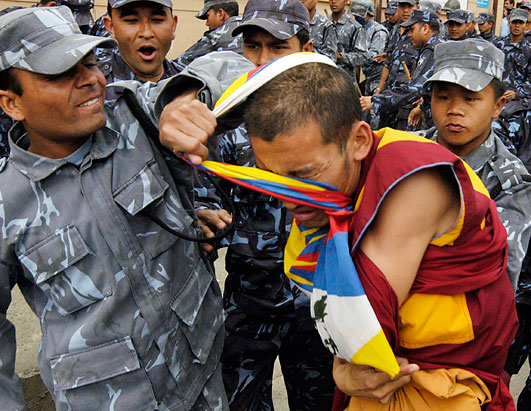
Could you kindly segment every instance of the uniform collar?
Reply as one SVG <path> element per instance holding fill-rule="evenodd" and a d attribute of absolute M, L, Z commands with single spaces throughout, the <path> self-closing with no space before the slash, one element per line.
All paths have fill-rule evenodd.
<path fill-rule="evenodd" d="M 31 153 L 26 150 L 29 145 L 29 138 L 22 124 L 17 122 L 9 133 L 9 141 L 11 150 L 9 160 L 20 172 L 29 178 L 34 181 L 41 181 L 68 163 L 65 159 L 52 159 Z M 91 149 L 82 163 L 86 163 L 89 156 L 92 159 L 99 159 L 107 157 L 115 151 L 119 141 L 119 134 L 105 127 L 92 135 L 93 140 Z"/>

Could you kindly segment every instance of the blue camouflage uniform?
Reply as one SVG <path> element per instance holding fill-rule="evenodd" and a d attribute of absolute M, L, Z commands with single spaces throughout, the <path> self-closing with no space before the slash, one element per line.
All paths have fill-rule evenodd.
<path fill-rule="evenodd" d="M 410 83 L 402 64 L 402 60 L 405 62 L 411 76 L 412 75 L 413 65 L 418 57 L 418 50 L 412 45 L 411 40 L 408 35 L 409 29 L 406 28 L 401 34 L 401 27 L 397 24 L 392 34 L 391 32 L 389 43 L 386 50 L 387 54 L 384 64 L 389 70 L 389 74 L 385 83 L 383 91 L 397 89 Z M 378 122 L 378 127 L 380 128 L 388 126 L 393 127 L 397 126 L 399 110 L 403 122 L 406 121 L 410 110 L 414 107 L 411 105 L 400 107 L 394 105 L 390 105 L 391 111 L 379 111 Z M 379 101 L 376 101 L 377 106 Z"/>
<path fill-rule="evenodd" d="M 194 44 L 179 56 L 175 61 L 179 69 L 182 70 L 196 58 L 214 51 L 233 51 L 243 55 L 243 40 L 241 34 L 233 38 L 232 33 L 233 29 L 241 23 L 242 18 L 238 16 L 232 16 L 221 26 L 213 30 L 206 31 L 202 37 Z"/>
<path fill-rule="evenodd" d="M 341 56 L 337 61 L 337 65 L 344 70 L 357 82 L 356 67 L 360 67 L 369 60 L 369 54 L 368 50 L 369 46 L 367 36 L 360 23 L 359 23 L 345 11 L 343 15 L 339 18 L 337 22 L 334 22 L 332 16 L 329 17 L 335 28 L 337 35 L 338 51 Z"/>
<path fill-rule="evenodd" d="M 313 51 L 327 56 L 335 62 L 337 58 L 338 45 L 337 42 L 337 33 L 331 21 L 320 14 L 317 9 L 310 23 L 310 38 L 313 42 Z"/>
<path fill-rule="evenodd" d="M 10 131 L 11 155 L 0 162 L 0 222 L 3 234 L 0 241 L 0 397 L 3 409 L 25 409 L 24 398 L 14 367 L 16 346 L 14 326 L 5 318 L 11 299 L 11 289 L 17 284 L 32 309 L 39 318 L 42 330 L 39 364 L 42 379 L 54 398 L 57 410 L 170 410 L 228 410 L 219 363 L 223 339 L 223 312 L 219 286 L 198 244 L 179 238 L 155 222 L 154 217 L 174 230 L 193 236 L 200 236 L 191 201 L 191 174 L 189 168 L 173 156 L 159 151 L 157 142 L 148 138 L 122 98 L 128 88 L 145 110 L 154 102 L 155 83 L 130 82 L 116 87 L 117 100 L 105 104 L 107 125 L 94 133 L 75 153 L 63 159 L 51 159 L 28 152 L 29 139 L 21 123 Z M 11 21 L 0 20 L 0 38 L 22 38 L 39 30 L 47 40 L 80 35 L 69 9 L 61 8 L 23 9 Z M 55 40 L 42 47 L 50 57 L 64 56 L 68 64 L 75 64 L 100 41 L 89 37 L 59 44 Z M 245 59 L 230 60 L 222 56 L 216 60 L 212 57 L 202 65 L 212 79 L 222 75 L 230 82 L 252 67 Z M 32 53 L 20 40 L 18 53 L 0 53 L 0 67 L 31 67 L 25 56 Z M 201 95 L 211 108 L 223 87 L 208 87 Z M 174 78 L 166 85 L 173 90 L 182 78 Z M 197 80 L 197 71 L 189 75 Z"/>
<path fill-rule="evenodd" d="M 363 27 L 367 36 L 369 44 L 368 55 L 369 53 L 369 59 L 362 67 L 367 80 L 365 91 L 365 95 L 372 95 L 378 85 L 381 75 L 383 67 L 383 63 L 378 63 L 374 61 L 374 57 L 377 55 L 385 52 L 385 47 L 389 38 L 389 34 L 386 28 L 382 25 L 370 18 Z"/>
<path fill-rule="evenodd" d="M 104 75 L 108 85 L 119 81 L 132 80 L 140 81 L 135 74 L 123 59 L 120 54 L 117 47 L 108 52 L 103 55 L 99 54 L 101 59 L 96 62 L 98 66 Z M 173 76 L 181 71 L 175 63 L 166 59 L 163 62 L 164 73 L 159 81 Z M 116 98 L 114 93 L 115 89 L 111 88 L 107 89 L 106 100 L 112 100 Z"/>

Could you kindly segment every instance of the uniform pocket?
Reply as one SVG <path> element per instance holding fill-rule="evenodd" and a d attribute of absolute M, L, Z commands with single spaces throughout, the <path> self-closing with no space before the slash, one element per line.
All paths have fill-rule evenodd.
<path fill-rule="evenodd" d="M 143 169 L 113 193 L 114 200 L 126 211 L 133 230 L 143 250 L 153 259 L 171 247 L 178 238 L 153 221 L 153 217 L 161 221 L 173 230 L 193 235 L 191 227 L 193 221 L 183 208 L 178 196 L 170 189 L 168 183 L 163 180 L 157 163 L 153 160 L 145 165 Z"/>
<path fill-rule="evenodd" d="M 211 350 L 214 338 L 223 324 L 222 303 L 219 287 L 214 282 L 213 276 L 206 271 L 206 269 L 201 268 L 204 264 L 200 263 L 194 269 L 180 292 L 176 295 L 171 303 L 171 307 L 181 322 L 180 327 L 189 344 L 190 348 L 193 353 L 202 364 L 205 364 Z"/>
<path fill-rule="evenodd" d="M 103 299 L 113 293 L 107 273 L 100 271 L 92 253 L 80 234 L 75 225 L 69 225 L 60 229 L 55 230 L 55 232 L 36 244 L 28 247 L 26 252 L 19 256 L 21 262 L 32 276 L 35 282 L 49 297 L 53 301 L 61 315 L 67 315 Z"/>
<path fill-rule="evenodd" d="M 107 409 L 130 410 L 154 410 L 158 406 L 150 382 L 141 366 L 136 351 L 129 336 L 104 344 L 76 352 L 59 355 L 51 358 L 51 367 L 55 392 L 63 391 L 72 410 L 96 411 Z"/>

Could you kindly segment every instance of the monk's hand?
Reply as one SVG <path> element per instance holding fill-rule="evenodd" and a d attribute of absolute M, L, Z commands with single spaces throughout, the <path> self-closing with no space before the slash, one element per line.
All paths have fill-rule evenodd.
<path fill-rule="evenodd" d="M 196 212 L 198 219 L 199 225 L 205 237 L 210 238 L 215 237 L 215 229 L 224 229 L 227 225 L 232 223 L 232 217 L 227 211 L 222 209 L 218 210 L 201 209 Z M 203 247 L 206 252 L 210 252 L 214 251 L 214 246 L 207 243 L 203 243 Z"/>
<path fill-rule="evenodd" d="M 212 135 L 217 124 L 215 116 L 206 105 L 202 103 L 196 98 L 198 90 L 193 88 L 176 98 L 163 109 L 159 122 L 160 140 L 163 145 L 170 149 L 176 154 L 183 152 L 193 164 L 199 164 L 208 156 L 208 150 L 206 146 L 208 137 Z"/>
<path fill-rule="evenodd" d="M 516 96 L 516 94 L 514 90 L 508 90 L 504 92 L 503 98 L 504 96 L 506 100 L 511 100 L 515 98 Z"/>
<path fill-rule="evenodd" d="M 409 383 L 411 379 L 410 375 L 419 370 L 418 365 L 409 363 L 407 359 L 401 357 L 397 357 L 400 368 L 400 372 L 393 378 L 383 372 L 378 372 L 374 368 L 367 366 L 353 365 L 342 359 L 334 356 L 333 373 L 333 377 L 338 388 L 344 393 L 350 396 L 356 397 L 360 397 L 378 401 L 383 404 L 388 402 L 396 390 Z"/>

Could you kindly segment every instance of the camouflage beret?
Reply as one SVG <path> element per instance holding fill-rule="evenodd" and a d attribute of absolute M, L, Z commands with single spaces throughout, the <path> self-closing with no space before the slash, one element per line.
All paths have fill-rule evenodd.
<path fill-rule="evenodd" d="M 310 25 L 309 12 L 300 0 L 249 0 L 245 8 L 243 15 L 242 23 L 231 32 L 234 37 L 243 32 L 246 28 L 253 27 L 259 27 L 265 30 L 276 38 L 282 40 L 286 40 L 294 36 L 303 29 L 310 31 Z"/>
<path fill-rule="evenodd" d="M 516 8 L 511 11 L 509 19 L 510 22 L 517 21 L 519 21 L 528 22 L 530 14 L 529 11 L 520 8 Z"/>
<path fill-rule="evenodd" d="M 116 47 L 116 41 L 112 39 L 86 35 L 82 35 L 69 7 L 64 6 L 59 7 L 29 8 L 18 10 L 0 17 L 0 72 L 9 68 L 16 68 L 36 73 L 51 75 L 63 73 L 73 67 L 96 47 Z"/>
<path fill-rule="evenodd" d="M 205 0 L 203 9 L 202 9 L 194 16 L 197 18 L 202 20 L 206 20 L 207 18 L 207 13 L 212 7 L 216 6 L 220 6 L 232 4 L 238 5 L 237 1 L 233 0 Z"/>
<path fill-rule="evenodd" d="M 407 21 L 400 24 L 401 27 L 409 27 L 416 23 L 425 23 L 429 24 L 434 23 L 440 23 L 440 20 L 437 14 L 431 11 L 425 10 L 417 9 L 412 11 L 411 17 Z"/>
<path fill-rule="evenodd" d="M 495 78 L 501 81 L 504 69 L 504 53 L 491 43 L 481 39 L 468 39 L 458 42 L 447 42 L 436 45 L 434 53 L 434 73 L 425 83 L 426 86 L 435 81 L 447 82 L 457 84 L 473 92 L 481 91 Z"/>

